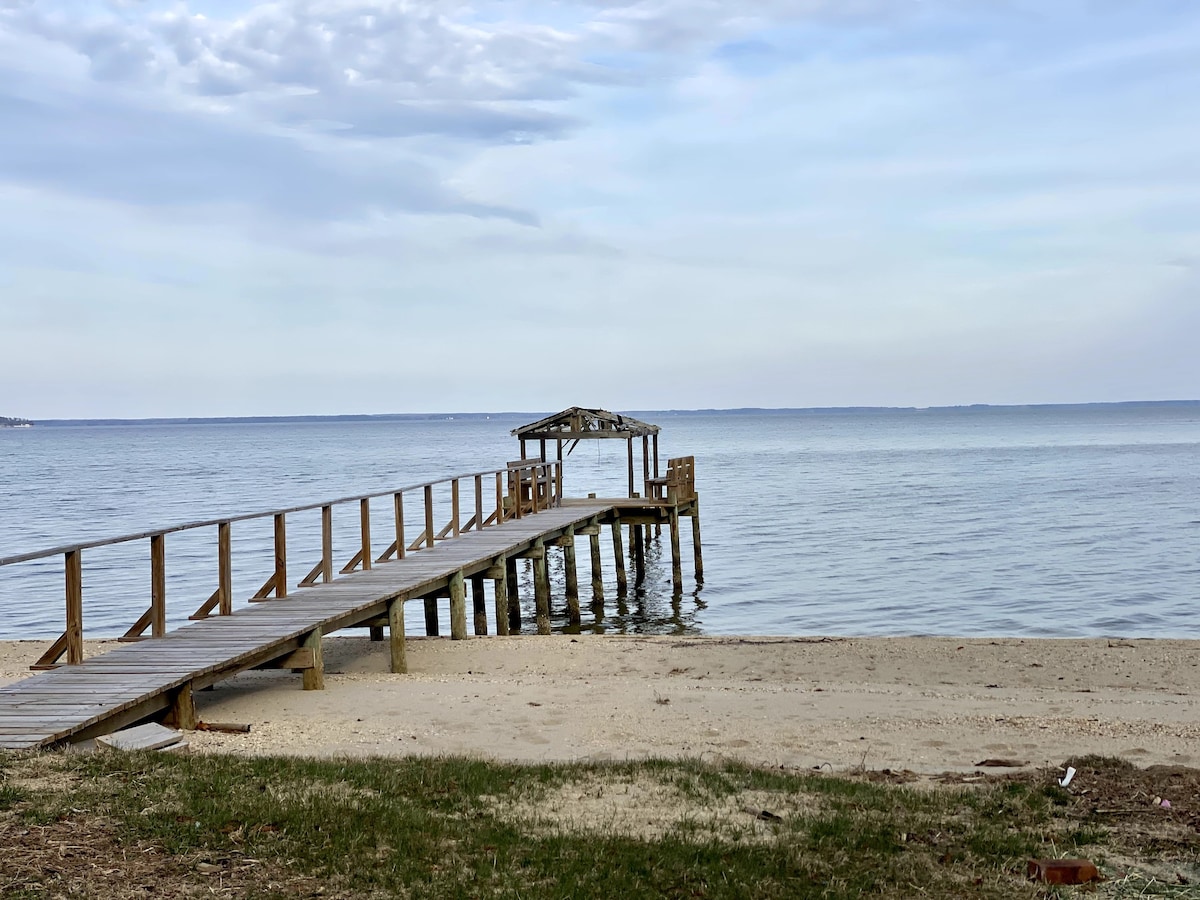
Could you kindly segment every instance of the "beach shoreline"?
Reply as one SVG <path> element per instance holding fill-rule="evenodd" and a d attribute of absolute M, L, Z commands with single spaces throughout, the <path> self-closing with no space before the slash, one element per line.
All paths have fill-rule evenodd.
<path fill-rule="evenodd" d="M 1140 765 L 1197 765 L 1200 742 L 1200 641 L 1163 639 L 1052 639 L 915 637 L 857 638 L 807 637 L 523 635 L 466 639 L 408 638 L 409 674 L 389 674 L 386 645 L 360 637 L 329 637 L 325 643 L 325 690 L 304 692 L 299 676 L 285 671 L 248 672 L 196 694 L 197 712 L 203 721 L 249 724 L 250 734 L 191 733 L 190 746 L 198 752 L 332 756 L 466 755 L 512 762 L 627 760 L 653 757 L 735 759 L 757 765 L 804 769 L 912 771 L 925 774 L 972 771 L 984 760 L 1020 762 L 1032 767 L 1058 766 L 1071 757 L 1089 754 L 1124 757 Z M 43 651 L 45 641 L 0 641 L 0 684 L 29 676 L 28 665 Z M 87 642 L 88 656 L 118 645 L 116 641 Z"/>

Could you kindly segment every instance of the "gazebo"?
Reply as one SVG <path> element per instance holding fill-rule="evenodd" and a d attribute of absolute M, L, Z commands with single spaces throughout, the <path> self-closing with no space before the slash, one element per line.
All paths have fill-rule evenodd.
<path fill-rule="evenodd" d="M 561 464 L 564 454 L 564 443 L 569 444 L 566 453 L 570 453 L 581 440 L 604 439 L 625 439 L 628 447 L 628 497 L 636 497 L 634 438 L 641 438 L 643 482 L 642 496 L 649 496 L 651 481 L 659 478 L 659 426 L 647 423 L 631 417 L 600 409 L 573 407 L 513 430 L 512 434 L 520 439 L 521 460 L 528 460 L 527 445 L 529 441 L 539 441 L 539 459 L 547 463 L 547 442 L 553 440 L 556 445 L 556 458 Z"/>

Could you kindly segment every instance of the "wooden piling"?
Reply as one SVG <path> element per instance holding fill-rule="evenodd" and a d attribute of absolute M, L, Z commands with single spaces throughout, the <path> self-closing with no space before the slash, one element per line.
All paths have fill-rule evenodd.
<path fill-rule="evenodd" d="M 388 604 L 388 626 L 390 642 L 390 672 L 398 674 L 404 674 L 408 672 L 406 654 L 404 608 L 405 597 L 391 599 Z"/>
<path fill-rule="evenodd" d="M 672 506 L 669 513 L 671 550 L 672 558 L 672 574 L 673 586 L 676 593 L 681 592 L 683 584 L 682 577 L 680 540 L 680 525 L 678 507 Z"/>
<path fill-rule="evenodd" d="M 602 566 L 599 527 L 595 527 L 589 535 L 591 577 L 593 601 L 602 603 L 604 599 L 604 587 L 602 573 Z"/>
<path fill-rule="evenodd" d="M 546 556 L 544 552 L 533 557 L 532 561 L 534 577 L 537 632 L 540 635 L 547 635 L 551 634 L 550 621 L 550 591 Z"/>
<path fill-rule="evenodd" d="M 452 575 L 449 582 L 450 602 L 451 636 L 452 640 L 462 640 L 467 637 L 465 584 L 463 574 L 461 570 Z"/>
<path fill-rule="evenodd" d="M 302 681 L 304 690 L 324 690 L 322 642 L 322 631 L 319 627 L 308 633 L 302 644 L 302 648 L 310 650 L 312 655 L 312 666 L 303 670 Z"/>
<path fill-rule="evenodd" d="M 519 581 L 516 557 L 508 557 L 505 561 L 505 570 L 506 592 L 508 604 L 509 634 L 519 633 L 522 626 L 522 620 L 519 593 Z"/>
<path fill-rule="evenodd" d="M 635 570 L 635 585 L 639 586 L 643 584 L 646 572 L 645 567 L 645 547 L 642 527 L 638 525 L 631 525 L 630 528 Z"/>
<path fill-rule="evenodd" d="M 506 636 L 510 634 L 510 629 L 506 572 L 507 566 L 502 563 L 494 567 L 497 571 L 491 576 L 494 584 L 494 602 L 496 629 L 497 635 Z"/>
<path fill-rule="evenodd" d="M 170 705 L 165 719 L 166 725 L 182 730 L 195 730 L 199 721 L 195 707 L 193 683 L 188 681 L 170 693 Z"/>
<path fill-rule="evenodd" d="M 484 593 L 484 579 L 482 575 L 472 576 L 471 583 L 471 588 L 474 619 L 474 635 L 479 636 L 486 636 L 488 632 L 488 626 L 486 610 L 486 603 Z"/>
<path fill-rule="evenodd" d="M 566 533 L 562 539 L 564 559 L 565 579 L 565 591 L 568 610 L 568 620 L 570 624 L 577 625 L 581 623 L 574 532 L 572 528 L 568 528 Z"/>
<path fill-rule="evenodd" d="M 701 541 L 701 533 L 699 503 L 698 497 L 693 499 L 691 516 L 692 522 L 695 578 L 699 583 L 704 581 Z"/>
<path fill-rule="evenodd" d="M 423 598 L 426 633 L 427 636 L 439 636 L 439 629 L 437 603 L 437 598 L 433 596 L 428 596 Z"/>
<path fill-rule="evenodd" d="M 618 596 L 627 592 L 627 574 L 625 564 L 624 545 L 619 521 L 614 520 L 610 525 L 613 546 Z"/>

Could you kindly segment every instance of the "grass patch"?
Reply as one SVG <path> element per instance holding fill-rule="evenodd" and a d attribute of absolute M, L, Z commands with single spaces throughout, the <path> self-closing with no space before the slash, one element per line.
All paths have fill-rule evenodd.
<path fill-rule="evenodd" d="M 1080 771 L 1070 790 L 1058 788 L 1051 772 L 999 777 L 972 785 L 920 786 L 887 783 L 863 774 L 845 777 L 683 761 L 593 765 L 516 766 L 449 757 L 349 761 L 100 753 L 95 755 L 0 755 L 0 896 L 34 898 L 69 896 L 408 897 L 676 897 L 680 898 L 913 896 L 1009 898 L 1059 896 L 1025 880 L 1025 862 L 1032 857 L 1089 856 L 1110 875 L 1099 894 L 1132 897 L 1131 891 L 1200 897 L 1191 882 L 1200 871 L 1198 772 L 1140 770 L 1119 761 L 1090 758 L 1072 762 Z M 1153 807 L 1140 795 L 1170 790 L 1172 808 Z"/>

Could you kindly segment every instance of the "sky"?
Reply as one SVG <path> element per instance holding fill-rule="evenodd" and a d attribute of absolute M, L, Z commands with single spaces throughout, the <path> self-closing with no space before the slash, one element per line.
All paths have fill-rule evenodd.
<path fill-rule="evenodd" d="M 48 418 L 550 410 L 576 405 L 624 409 L 1018 404 L 1200 398 L 1200 4 L 1192 0 L 511 0 L 278 0 L 44 0 L 0 0 L 0 415 Z"/>

